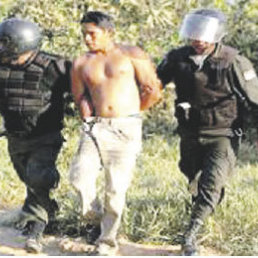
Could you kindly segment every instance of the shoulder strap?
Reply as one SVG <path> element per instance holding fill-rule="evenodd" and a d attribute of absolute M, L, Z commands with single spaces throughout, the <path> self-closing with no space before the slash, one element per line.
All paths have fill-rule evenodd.
<path fill-rule="evenodd" d="M 230 67 L 231 65 L 234 61 L 238 53 L 238 50 L 228 46 L 219 44 L 215 52 L 211 57 L 210 59 L 216 62 L 220 62 L 220 65 L 225 68 Z"/>
<path fill-rule="evenodd" d="M 51 61 L 52 61 L 50 57 L 44 53 L 40 52 L 39 52 L 35 59 L 33 61 L 34 64 L 38 66 L 39 66 L 44 69 L 47 68 Z"/>

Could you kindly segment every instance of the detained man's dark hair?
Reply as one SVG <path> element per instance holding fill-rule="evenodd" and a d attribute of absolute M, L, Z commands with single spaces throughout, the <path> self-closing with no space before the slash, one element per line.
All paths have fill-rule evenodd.
<path fill-rule="evenodd" d="M 106 14 L 99 11 L 89 11 L 91 12 L 86 12 L 82 18 L 80 22 L 83 23 L 93 23 L 100 27 L 104 28 L 105 29 L 112 30 L 114 29 L 114 25 L 112 19 L 112 17 Z"/>

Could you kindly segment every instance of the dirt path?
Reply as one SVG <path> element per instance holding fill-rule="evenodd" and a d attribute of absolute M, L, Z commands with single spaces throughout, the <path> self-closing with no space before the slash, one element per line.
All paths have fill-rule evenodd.
<path fill-rule="evenodd" d="M 37 256 L 67 256 L 86 255 L 93 250 L 94 246 L 87 244 L 83 238 L 76 238 L 60 237 L 45 235 L 43 239 L 43 251 Z M 155 245 L 144 245 L 130 242 L 124 239 L 119 239 L 119 250 L 118 255 L 123 256 L 173 256 L 180 255 L 180 246 L 162 245 L 159 246 Z M 25 237 L 21 235 L 20 231 L 14 229 L 10 227 L 4 226 L 0 226 L 0 255 L 7 256 L 7 255 L 22 256 L 28 256 L 32 255 L 35 256 L 35 254 L 29 254 L 23 249 L 25 241 Z M 219 253 L 214 251 L 214 250 L 201 247 L 201 254 L 206 256 L 211 255 L 222 255 Z M 0 212 L 0 216 L 4 214 Z"/>

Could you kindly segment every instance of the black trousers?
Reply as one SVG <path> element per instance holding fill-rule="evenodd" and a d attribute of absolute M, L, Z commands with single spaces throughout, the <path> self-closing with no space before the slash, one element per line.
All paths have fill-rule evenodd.
<path fill-rule="evenodd" d="M 181 170 L 189 180 L 190 185 L 195 179 L 198 183 L 197 194 L 193 199 L 194 199 L 192 214 L 193 219 L 197 218 L 203 220 L 213 211 L 221 199 L 227 179 L 231 176 L 234 168 L 236 157 L 236 150 L 234 140 L 228 137 L 214 136 L 216 137 L 209 136 L 201 137 L 185 136 L 181 138 L 180 146 L 181 158 L 179 165 Z"/>
<path fill-rule="evenodd" d="M 48 221 L 48 215 L 52 212 L 56 205 L 55 201 L 50 199 L 49 194 L 51 189 L 57 187 L 59 180 L 59 175 L 55 163 L 59 152 L 62 145 L 63 139 L 60 132 L 56 132 L 45 135 L 32 138 L 27 138 L 8 137 L 8 148 L 10 157 L 14 167 L 20 179 L 25 183 L 27 190 L 27 196 L 23 208 L 23 212 L 28 215 L 29 220 L 37 221 L 38 220 L 46 222 Z"/>

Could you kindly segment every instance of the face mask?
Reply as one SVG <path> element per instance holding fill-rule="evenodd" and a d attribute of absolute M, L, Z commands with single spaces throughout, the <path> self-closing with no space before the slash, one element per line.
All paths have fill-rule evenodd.
<path fill-rule="evenodd" d="M 190 56 L 190 57 L 198 67 L 198 69 L 199 71 L 202 67 L 204 63 L 204 62 L 208 56 L 209 55 L 192 55 L 194 56 Z"/>

